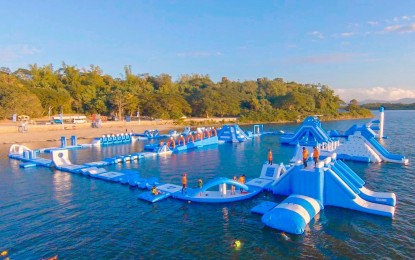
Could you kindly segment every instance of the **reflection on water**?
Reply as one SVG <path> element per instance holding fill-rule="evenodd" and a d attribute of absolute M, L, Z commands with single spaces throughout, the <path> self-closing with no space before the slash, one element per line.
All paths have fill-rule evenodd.
<path fill-rule="evenodd" d="M 65 203 L 71 202 L 70 201 L 72 197 L 72 175 L 64 173 L 58 172 L 54 174 L 53 175 L 53 180 L 54 194 L 54 198 L 62 204 L 67 204 Z"/>

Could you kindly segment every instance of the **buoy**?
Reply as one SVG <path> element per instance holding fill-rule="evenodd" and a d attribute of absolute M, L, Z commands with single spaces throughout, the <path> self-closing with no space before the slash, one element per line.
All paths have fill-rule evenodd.
<path fill-rule="evenodd" d="M 9 251 L 6 250 L 2 251 L 0 255 L 3 257 L 7 255 L 9 253 L 7 252 Z"/>
<path fill-rule="evenodd" d="M 232 245 L 233 247 L 238 248 L 241 246 L 241 242 L 239 240 L 235 240 Z"/>

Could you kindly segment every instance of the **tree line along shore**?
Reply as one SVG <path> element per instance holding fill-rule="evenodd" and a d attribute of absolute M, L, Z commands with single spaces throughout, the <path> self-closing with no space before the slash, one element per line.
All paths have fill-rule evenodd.
<path fill-rule="evenodd" d="M 224 77 L 218 82 L 212 81 L 208 75 L 192 74 L 181 75 L 175 82 L 169 74 L 154 75 L 133 73 L 130 66 L 125 66 L 123 75 L 119 78 L 104 74 L 100 67 L 92 65 L 86 70 L 62 63 L 61 67 L 55 69 L 52 65 L 39 66 L 35 64 L 13 71 L 4 67 L 0 68 L 0 119 L 10 119 L 13 114 L 24 114 L 33 118 L 61 113 L 90 115 L 95 114 L 122 119 L 126 116 L 136 116 L 168 120 L 176 120 L 178 124 L 186 117 L 237 117 L 239 123 L 270 122 L 293 122 L 300 121 L 308 115 L 320 115 L 322 120 L 369 117 L 373 116 L 370 111 L 354 103 L 345 104 L 327 85 L 315 84 L 301 84 L 294 82 L 287 82 L 280 78 L 259 78 L 255 80 L 234 81 Z"/>

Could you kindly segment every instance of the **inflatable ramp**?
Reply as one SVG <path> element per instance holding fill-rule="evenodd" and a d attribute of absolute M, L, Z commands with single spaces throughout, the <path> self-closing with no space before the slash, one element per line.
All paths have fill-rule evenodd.
<path fill-rule="evenodd" d="M 72 163 L 69 158 L 68 151 L 69 150 L 63 149 L 61 150 L 53 150 L 51 151 L 52 155 L 52 160 L 56 168 L 59 170 L 76 173 L 80 172 L 81 169 L 86 168 L 89 166 L 83 165 L 78 165 L 72 164 Z"/>

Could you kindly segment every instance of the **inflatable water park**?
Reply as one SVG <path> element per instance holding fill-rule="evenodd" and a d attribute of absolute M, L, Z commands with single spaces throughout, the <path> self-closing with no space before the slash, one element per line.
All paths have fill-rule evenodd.
<path fill-rule="evenodd" d="M 266 192 L 286 197 L 282 202 L 264 201 L 251 209 L 252 213 L 262 215 L 260 219 L 264 225 L 282 231 L 294 234 L 302 234 L 312 219 L 327 206 L 339 207 L 390 218 L 394 216 L 397 196 L 391 192 L 379 192 L 368 189 L 364 180 L 341 160 L 345 153 L 336 153 L 340 147 L 347 147 L 348 143 L 353 143 L 356 136 L 362 137 L 367 147 L 377 151 L 382 149 L 375 142 L 376 137 L 367 126 L 352 127 L 355 132 L 349 131 L 348 139 L 343 144 L 335 137 L 331 137 L 321 126 L 321 122 L 315 117 L 307 117 L 294 134 L 284 134 L 281 138 L 281 144 L 297 145 L 290 164 L 276 164 L 262 163 L 259 177 L 247 180 L 239 180 L 222 177 L 213 178 L 197 188 L 184 188 L 180 185 L 160 182 L 156 177 L 142 178 L 137 170 L 125 170 L 109 171 L 104 167 L 113 164 L 121 164 L 173 153 L 219 143 L 220 139 L 224 142 L 241 142 L 252 139 L 252 132 L 250 136 L 236 125 L 226 125 L 218 130 L 212 127 L 199 129 L 195 132 L 185 129 L 186 135 L 169 136 L 168 140 L 145 147 L 147 151 L 105 158 L 101 161 L 73 164 L 70 158 L 70 150 L 91 147 L 97 143 L 101 145 L 131 143 L 135 135 L 128 134 L 109 136 L 105 135 L 93 140 L 92 144 L 78 145 L 75 137 L 71 137 L 71 145 L 67 145 L 65 136 L 61 138 L 61 147 L 45 148 L 32 150 L 23 145 L 15 144 L 10 147 L 9 158 L 21 161 L 20 168 L 38 167 L 53 167 L 58 170 L 70 173 L 147 190 L 140 193 L 137 198 L 152 204 L 169 198 L 198 203 L 229 203 L 251 199 L 262 192 Z M 320 162 L 315 164 L 311 162 L 312 157 L 307 158 L 308 164 L 303 161 L 300 147 L 307 149 L 311 155 L 313 147 L 319 147 L 321 151 Z M 382 150 L 382 159 L 401 161 L 401 157 L 394 156 Z M 359 154 L 350 157 L 364 156 Z M 50 159 L 45 158 L 49 153 Z M 110 136 L 113 141 L 108 141 Z"/>
<path fill-rule="evenodd" d="M 383 137 L 383 116 L 381 111 L 381 127 L 374 127 L 373 122 L 380 122 L 377 120 L 364 125 L 354 125 L 342 134 L 337 131 L 326 131 L 322 128 L 320 120 L 316 117 L 312 116 L 307 117 L 297 129 L 295 133 L 287 133 L 281 136 L 280 140 L 281 144 L 290 145 L 318 147 L 322 154 L 328 156 L 333 153 L 337 153 L 337 158 L 347 160 L 362 162 L 370 162 L 374 163 L 381 162 L 388 162 L 406 164 L 410 163 L 405 156 L 391 153 L 379 143 L 378 139 Z M 375 133 L 375 129 L 380 129 L 379 133 Z"/>

